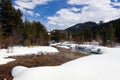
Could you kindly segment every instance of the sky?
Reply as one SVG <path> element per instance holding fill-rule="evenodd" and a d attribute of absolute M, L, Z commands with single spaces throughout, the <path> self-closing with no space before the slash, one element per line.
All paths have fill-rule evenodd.
<path fill-rule="evenodd" d="M 39 21 L 46 26 L 47 30 L 50 31 L 54 29 L 65 29 L 69 27 L 78 23 L 82 23 L 86 22 L 91 21 L 98 23 L 101 21 L 107 22 L 113 20 L 120 18 L 120 0 L 12 0 L 13 7 L 14 6 L 17 10 L 18 8 L 22 11 L 23 15 L 23 19 L 27 18 L 28 19 L 31 21 L 36 20 L 34 21 Z"/>

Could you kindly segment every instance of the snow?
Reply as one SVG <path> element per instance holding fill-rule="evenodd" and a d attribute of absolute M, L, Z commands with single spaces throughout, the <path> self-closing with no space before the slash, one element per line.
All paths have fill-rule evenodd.
<path fill-rule="evenodd" d="M 0 66 L 2 64 L 6 64 L 6 63 L 14 61 L 16 59 L 8 58 L 0 58 Z"/>
<path fill-rule="evenodd" d="M 50 66 L 40 67 L 35 67 L 29 68 L 22 66 L 17 66 L 12 69 L 13 80 L 120 80 L 120 48 L 111 48 L 98 46 L 102 50 L 103 54 L 97 55 L 92 55 L 85 57 L 74 60 L 66 63 L 59 66 L 53 66 L 55 67 Z M 88 48 L 92 47 L 88 45 L 89 46 L 84 45 Z M 97 49 L 98 47 L 94 46 L 96 47 L 92 46 Z"/>
<path fill-rule="evenodd" d="M 76 45 L 75 49 L 78 51 L 83 52 L 81 53 L 92 54 L 102 54 L 104 52 L 105 54 L 105 51 L 106 47 L 93 45 Z"/>
<path fill-rule="evenodd" d="M 70 47 L 66 46 L 56 46 L 58 47 L 68 49 L 70 49 Z"/>
<path fill-rule="evenodd" d="M 78 44 L 74 44 L 66 41 L 66 42 L 53 43 L 50 44 L 50 46 L 54 46 L 67 49 L 75 48 L 76 45 L 78 45 Z"/>
<path fill-rule="evenodd" d="M 70 43 L 68 42 L 61 42 L 57 43 L 51 43 L 50 46 L 54 46 L 67 49 L 70 49 Z"/>
<path fill-rule="evenodd" d="M 23 72 L 27 69 L 29 69 L 27 67 L 19 66 L 18 66 L 13 69 L 14 73 L 14 74 L 11 75 L 16 76 L 17 76 Z"/>
<path fill-rule="evenodd" d="M 15 60 L 16 59 L 8 58 L 6 57 L 11 56 L 20 56 L 29 55 L 36 54 L 34 55 L 47 54 L 49 53 L 50 54 L 54 54 L 58 52 L 59 52 L 56 48 L 48 46 L 32 46 L 28 47 L 20 46 L 13 46 L 15 47 L 10 47 L 7 49 L 0 49 L 0 66 L 2 64 L 6 64 L 7 63 Z"/>
<path fill-rule="evenodd" d="M 60 42 L 58 43 L 51 43 L 50 46 L 57 46 L 61 44 Z"/>
<path fill-rule="evenodd" d="M 100 48 L 99 47 L 98 42 L 94 42 L 96 41 L 92 42 L 85 42 L 85 44 L 75 44 L 68 42 L 62 42 L 50 44 L 52 46 L 54 46 L 67 49 L 72 49 L 74 51 L 81 52 L 79 53 L 92 54 L 90 53 L 97 54 L 101 54 L 102 53 L 101 49 L 99 49 L 102 48 L 101 46 Z M 88 44 L 93 44 L 91 45 Z M 105 48 L 104 46 L 103 49 L 104 48 Z"/>
<path fill-rule="evenodd" d="M 50 44 L 50 46 L 54 46 L 63 48 L 68 49 L 72 49 L 78 46 L 81 47 L 79 46 L 83 47 L 81 46 L 85 47 L 84 46 L 88 48 L 87 46 L 93 46 L 91 45 L 95 46 L 99 46 L 99 42 L 94 41 L 92 42 L 84 42 L 84 44 L 75 44 L 71 42 L 66 42 L 68 41 L 65 42 L 53 43 Z"/>

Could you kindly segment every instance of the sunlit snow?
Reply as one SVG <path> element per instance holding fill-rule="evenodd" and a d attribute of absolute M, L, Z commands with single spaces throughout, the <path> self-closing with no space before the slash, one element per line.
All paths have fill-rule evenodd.
<path fill-rule="evenodd" d="M 92 55 L 85 57 L 81 58 L 71 61 L 59 66 L 57 66 L 51 67 L 53 66 L 37 67 L 29 68 L 22 66 L 17 66 L 13 68 L 12 72 L 11 72 L 14 78 L 12 79 L 15 80 L 120 80 L 120 48 L 115 48 L 101 47 L 99 46 L 103 53 L 98 55 Z M 86 48 L 90 48 L 92 46 L 86 46 Z M 95 46 L 93 47 L 97 49 L 97 47 Z"/>
<path fill-rule="evenodd" d="M 6 58 L 9 56 L 19 56 L 30 55 L 34 54 L 37 55 L 50 53 L 51 54 L 57 53 L 58 51 L 56 48 L 48 46 L 34 46 L 26 47 L 20 46 L 16 46 L 14 47 L 10 47 L 7 49 L 0 49 L 0 66 L 2 64 L 6 64 L 7 63 L 16 60 L 11 58 Z"/>

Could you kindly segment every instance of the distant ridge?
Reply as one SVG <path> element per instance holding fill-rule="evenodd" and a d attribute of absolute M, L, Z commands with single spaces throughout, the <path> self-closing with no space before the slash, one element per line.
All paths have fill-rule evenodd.
<path fill-rule="evenodd" d="M 65 30 L 69 32 L 70 32 L 83 31 L 81 30 L 92 28 L 97 26 L 97 23 L 93 22 L 86 22 L 84 23 L 79 23 L 70 27 L 66 29 Z"/>

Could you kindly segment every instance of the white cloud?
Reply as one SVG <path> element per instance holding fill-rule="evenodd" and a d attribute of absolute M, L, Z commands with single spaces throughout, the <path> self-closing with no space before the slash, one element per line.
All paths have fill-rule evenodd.
<path fill-rule="evenodd" d="M 50 0 L 32 0 L 33 3 L 37 5 L 48 4 L 46 3 L 52 0 Z"/>
<path fill-rule="evenodd" d="M 26 13 L 32 16 L 40 16 L 40 14 L 36 13 L 33 12 L 34 8 L 39 5 L 44 5 L 48 3 L 48 2 L 52 0 L 15 0 L 14 3 L 16 4 L 14 6 L 17 10 L 18 8 L 24 13 Z"/>
<path fill-rule="evenodd" d="M 75 12 L 79 12 L 81 9 L 74 7 L 73 7 L 68 10 Z"/>
<path fill-rule="evenodd" d="M 27 11 L 28 14 L 32 16 L 34 15 L 33 11 Z"/>
<path fill-rule="evenodd" d="M 113 0 L 114 2 L 118 2 L 118 0 Z"/>
<path fill-rule="evenodd" d="M 79 15 L 78 14 L 80 13 L 75 13 L 70 10 L 72 9 L 61 9 L 61 10 L 57 12 L 55 16 L 48 17 L 49 22 L 48 23 L 48 24 L 52 24 L 58 26 L 56 25 L 60 26 L 67 27 L 73 24 L 75 23 L 73 22 L 78 22 L 79 20 Z"/>
<path fill-rule="evenodd" d="M 41 15 L 39 13 L 35 13 L 31 10 L 29 10 L 25 12 L 27 13 L 27 14 L 31 16 L 39 17 Z"/>
<path fill-rule="evenodd" d="M 90 0 L 92 1 L 88 0 L 68 0 L 68 2 L 66 3 L 73 5 L 94 5 L 98 6 L 96 5 L 100 6 L 103 5 L 101 6 L 105 6 L 109 4 L 110 2 L 111 4 L 111 0 Z"/>
<path fill-rule="evenodd" d="M 52 0 L 17 0 L 15 1 L 14 1 L 16 6 L 17 6 L 21 8 L 28 9 L 34 9 L 37 5 L 41 5 L 45 4 L 50 1 Z"/>
<path fill-rule="evenodd" d="M 68 4 L 73 5 L 83 5 L 83 7 L 81 8 L 71 7 L 73 8 L 68 8 L 60 9 L 59 12 L 58 10 L 54 16 L 49 16 L 48 19 L 48 24 L 59 27 L 61 27 L 61 29 L 64 29 L 71 26 L 72 25 L 77 24 L 75 23 L 80 23 L 90 21 L 98 22 L 102 20 L 105 21 L 109 21 L 115 19 L 120 18 L 120 9 L 118 8 L 112 8 L 114 7 L 110 4 L 112 4 L 116 2 L 111 2 L 111 0 L 68 0 Z"/>
<path fill-rule="evenodd" d="M 120 2 L 115 2 L 111 4 L 114 6 L 119 6 L 120 8 Z"/>
<path fill-rule="evenodd" d="M 38 13 L 36 13 L 35 16 L 39 17 L 41 15 Z"/>
<path fill-rule="evenodd" d="M 35 16 L 40 16 L 40 14 L 38 13 L 36 13 Z"/>

